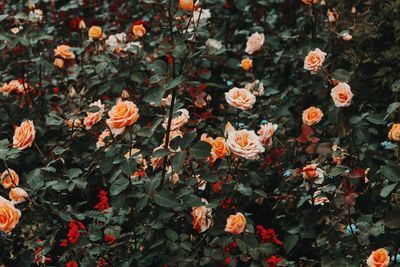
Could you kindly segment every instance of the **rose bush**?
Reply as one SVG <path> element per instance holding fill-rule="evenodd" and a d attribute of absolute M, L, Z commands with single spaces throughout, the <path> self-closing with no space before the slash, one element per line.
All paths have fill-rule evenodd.
<path fill-rule="evenodd" d="M 284 0 L 211 0 L 71 1 L 30 0 L 26 1 L 3 1 L 0 5 L 0 180 L 0 264 L 6 266 L 252 266 L 399 266 L 400 228 L 400 103 L 398 99 L 400 85 L 398 57 L 400 53 L 399 1 Z"/>

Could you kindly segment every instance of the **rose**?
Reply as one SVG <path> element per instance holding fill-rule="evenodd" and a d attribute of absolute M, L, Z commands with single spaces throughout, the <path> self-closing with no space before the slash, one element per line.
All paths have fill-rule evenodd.
<path fill-rule="evenodd" d="M 76 128 L 80 126 L 82 122 L 81 121 L 80 119 L 74 119 L 76 120 L 69 119 L 68 118 L 65 122 L 68 127 L 71 128 Z"/>
<path fill-rule="evenodd" d="M 110 131 L 107 129 L 105 130 L 99 135 L 98 140 L 96 143 L 96 147 L 99 148 L 104 147 L 106 145 L 105 140 L 106 138 L 111 136 Z"/>
<path fill-rule="evenodd" d="M 109 127 L 110 127 L 112 132 L 115 136 L 120 134 L 124 131 L 126 127 L 131 125 L 137 121 L 139 117 L 139 111 L 136 105 L 131 101 L 122 101 L 120 98 L 117 102 L 108 113 L 109 117 L 106 122 Z"/>
<path fill-rule="evenodd" d="M 248 58 L 244 58 L 243 60 L 242 58 L 241 65 L 242 69 L 246 71 L 250 70 L 252 67 L 252 60 Z"/>
<path fill-rule="evenodd" d="M 385 267 L 389 266 L 390 260 L 387 249 L 381 248 L 380 249 L 373 251 L 370 255 L 367 260 L 367 265 L 370 267 Z"/>
<path fill-rule="evenodd" d="M 179 0 L 179 6 L 183 9 L 187 11 L 188 11 L 192 10 L 194 5 L 193 0 Z"/>
<path fill-rule="evenodd" d="M 256 135 L 254 131 L 249 131 L 244 129 L 244 130 L 235 131 L 235 130 L 229 132 L 227 142 L 227 144 L 230 150 L 234 155 L 248 159 L 257 159 L 259 153 L 265 152 L 265 148 L 262 145 L 260 141 L 258 136 Z"/>
<path fill-rule="evenodd" d="M 0 197 L 0 231 L 2 231 L 6 233 L 10 233 L 15 227 L 18 224 L 21 214 L 20 210 L 16 209 L 13 204 L 13 203 L 2 197 Z"/>
<path fill-rule="evenodd" d="M 208 209 L 205 205 L 203 206 L 193 208 L 191 213 L 193 217 L 192 223 L 193 229 L 194 229 L 200 233 L 201 233 L 207 230 L 212 226 L 213 222 L 211 214 L 213 209 L 209 208 Z M 208 203 L 207 199 L 202 198 L 201 200 L 203 203 L 207 205 Z"/>
<path fill-rule="evenodd" d="M 206 47 L 208 48 L 221 49 L 223 46 L 222 42 L 215 39 L 213 39 L 209 38 L 205 43 Z"/>
<path fill-rule="evenodd" d="M 278 125 L 277 124 L 273 124 L 269 122 L 269 123 L 261 125 L 261 127 L 259 131 L 257 133 L 262 144 L 266 146 L 270 146 L 272 143 L 272 137 L 278 127 Z"/>
<path fill-rule="evenodd" d="M 61 69 L 64 67 L 64 63 L 63 59 L 59 58 L 56 58 L 53 63 L 54 66 Z"/>
<path fill-rule="evenodd" d="M 302 2 L 308 5 L 315 4 L 319 3 L 321 1 L 319 0 L 302 0 Z"/>
<path fill-rule="evenodd" d="M 231 215 L 227 218 L 227 222 L 224 231 L 231 234 L 240 234 L 245 230 L 247 221 L 246 220 L 246 219 L 242 213 L 239 212 L 235 214 L 237 215 Z"/>
<path fill-rule="evenodd" d="M 216 158 L 217 158 L 221 159 L 226 157 L 230 152 L 229 148 L 225 139 L 221 137 L 217 137 L 212 144 L 211 157 L 213 162 Z"/>
<path fill-rule="evenodd" d="M 313 106 L 303 111 L 302 116 L 303 123 L 308 125 L 311 126 L 317 124 L 322 118 L 324 114 L 323 113 L 320 109 Z"/>
<path fill-rule="evenodd" d="M 265 37 L 263 33 L 254 32 L 247 40 L 245 52 L 249 54 L 252 54 L 262 49 L 265 39 Z"/>
<path fill-rule="evenodd" d="M 249 91 L 246 89 L 234 87 L 227 92 L 225 94 L 225 98 L 228 104 L 236 108 L 242 109 L 243 110 L 251 109 L 256 100 L 255 96 Z"/>
<path fill-rule="evenodd" d="M 249 90 L 253 95 L 258 96 L 262 95 L 264 91 L 264 89 L 263 82 L 258 81 L 260 80 L 255 80 L 255 81 L 251 83 L 247 83 L 245 86 L 245 89 Z"/>
<path fill-rule="evenodd" d="M 333 100 L 336 107 L 345 107 L 350 106 L 353 96 L 354 96 L 351 90 L 349 85 L 346 83 L 342 82 L 335 86 L 331 91 L 331 96 Z"/>
<path fill-rule="evenodd" d="M 0 88 L 0 92 L 7 94 L 13 91 L 16 91 L 20 93 L 23 93 L 25 89 L 24 90 L 24 85 L 18 80 L 13 80 L 8 83 L 6 83 Z M 26 82 L 25 84 L 27 85 Z"/>
<path fill-rule="evenodd" d="M 172 119 L 171 125 L 171 129 L 169 130 L 173 131 L 177 130 L 184 126 L 189 120 L 190 117 L 187 109 L 180 109 L 176 111 L 178 112 L 176 113 L 180 113 L 180 115 Z M 163 127 L 166 129 L 167 129 L 168 119 L 169 118 L 166 118 L 163 123 Z"/>
<path fill-rule="evenodd" d="M 147 32 L 145 26 L 144 28 L 143 24 L 138 24 L 140 25 L 133 25 L 131 31 L 134 37 L 139 38 L 143 37 L 146 33 Z"/>
<path fill-rule="evenodd" d="M 394 124 L 393 124 L 388 134 L 388 138 L 393 141 L 397 141 L 396 142 L 400 141 L 400 123 L 396 123 Z"/>
<path fill-rule="evenodd" d="M 0 177 L 2 184 L 5 189 L 9 189 L 15 187 L 19 185 L 19 180 L 20 182 L 19 176 L 15 171 L 9 168 L 3 172 Z"/>
<path fill-rule="evenodd" d="M 309 52 L 307 56 L 305 57 L 304 62 L 304 69 L 311 71 L 312 74 L 316 74 L 321 68 L 323 64 L 325 59 L 326 53 L 322 52 L 319 48 L 317 48 L 314 50 Z"/>
<path fill-rule="evenodd" d="M 85 118 L 83 123 L 86 127 L 86 129 L 89 129 L 95 124 L 99 121 L 101 120 L 104 110 L 105 105 L 101 103 L 101 100 L 97 100 L 97 101 L 90 104 L 89 107 L 98 107 L 99 109 L 98 111 L 94 112 L 87 112 L 86 111 L 87 115 Z"/>
<path fill-rule="evenodd" d="M 9 193 L 9 198 L 11 199 L 13 203 L 18 204 L 23 202 L 28 198 L 28 194 L 27 193 L 24 189 L 17 187 L 13 188 L 12 188 Z"/>
<path fill-rule="evenodd" d="M 69 59 L 74 59 L 75 57 L 74 53 L 71 51 L 70 50 L 70 46 L 64 44 L 56 47 L 56 49 L 54 49 L 55 56 L 60 57 L 64 59 L 71 60 Z"/>
<path fill-rule="evenodd" d="M 310 164 L 303 167 L 303 178 L 312 182 L 316 184 L 322 184 L 323 180 L 324 182 L 324 177 L 322 169 L 316 167 L 319 165 L 315 164 Z"/>
<path fill-rule="evenodd" d="M 102 28 L 98 26 L 93 26 L 89 29 L 88 33 L 89 37 L 90 38 L 94 40 L 97 40 L 102 39 L 102 33 L 103 35 Z"/>
<path fill-rule="evenodd" d="M 22 150 L 26 148 L 31 146 L 34 141 L 35 137 L 35 130 L 33 122 L 31 120 L 27 120 L 27 121 L 22 122 L 20 126 L 15 128 L 15 130 L 13 140 L 13 147 Z"/>

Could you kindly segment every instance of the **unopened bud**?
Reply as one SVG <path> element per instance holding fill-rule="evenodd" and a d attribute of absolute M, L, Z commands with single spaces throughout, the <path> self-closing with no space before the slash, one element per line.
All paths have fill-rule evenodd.
<path fill-rule="evenodd" d="M 128 90 L 124 89 L 121 94 L 121 98 L 124 99 L 128 99 L 129 98 L 129 94 Z"/>
<path fill-rule="evenodd" d="M 352 6 L 351 11 L 352 15 L 353 14 L 357 13 L 357 10 L 355 6 Z"/>
<path fill-rule="evenodd" d="M 84 20 L 82 19 L 79 23 L 79 24 L 78 26 L 80 30 L 84 30 L 86 28 L 86 24 Z"/>
<path fill-rule="evenodd" d="M 68 96 L 71 98 L 75 98 L 77 93 L 76 94 L 76 90 L 72 87 L 69 91 Z"/>
<path fill-rule="evenodd" d="M 28 6 L 30 10 L 34 10 L 35 9 L 35 5 L 32 0 L 29 0 Z"/>

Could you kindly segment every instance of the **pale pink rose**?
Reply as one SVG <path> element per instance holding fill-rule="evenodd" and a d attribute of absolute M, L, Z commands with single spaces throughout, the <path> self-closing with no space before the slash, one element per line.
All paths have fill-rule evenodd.
<path fill-rule="evenodd" d="M 264 88 L 263 83 L 258 80 L 255 80 L 254 82 L 246 84 L 245 87 L 245 89 L 249 90 L 253 95 L 258 96 L 262 95 L 264 91 Z"/>
<path fill-rule="evenodd" d="M 229 133 L 233 131 L 235 131 L 235 130 L 231 123 L 229 122 L 227 122 L 227 123 L 224 130 L 224 136 L 227 137 L 228 137 Z"/>
<path fill-rule="evenodd" d="M 265 37 L 263 33 L 254 32 L 247 40 L 245 52 L 249 54 L 252 54 L 262 49 L 265 39 Z"/>
<path fill-rule="evenodd" d="M 225 93 L 225 98 L 228 104 L 234 107 L 242 110 L 246 110 L 252 108 L 256 100 L 256 98 L 249 90 L 235 87 Z"/>
<path fill-rule="evenodd" d="M 248 159 L 257 159 L 259 154 L 264 152 L 265 150 L 259 138 L 254 131 L 251 131 L 243 129 L 245 130 L 234 131 L 230 131 L 228 135 L 227 143 L 231 151 L 234 155 Z"/>
<path fill-rule="evenodd" d="M 311 71 L 312 74 L 316 74 L 321 68 L 323 64 L 325 59 L 326 53 L 321 51 L 318 47 L 314 50 L 309 52 L 307 56 L 305 57 L 304 62 L 304 69 Z"/>
<path fill-rule="evenodd" d="M 340 83 L 331 90 L 331 96 L 333 100 L 336 107 L 345 107 L 350 106 L 353 96 L 354 96 L 348 84 L 343 82 L 344 83 Z"/>
<path fill-rule="evenodd" d="M 177 130 L 184 126 L 189 120 L 190 118 L 189 113 L 187 109 L 181 109 L 177 110 L 178 115 L 180 112 L 180 115 L 173 118 L 172 120 L 171 127 L 171 131 Z M 163 123 L 163 126 L 166 130 L 168 122 L 168 118 L 166 118 Z"/>
<path fill-rule="evenodd" d="M 208 39 L 205 43 L 206 47 L 208 48 L 221 49 L 223 46 L 222 42 L 214 39 Z"/>
<path fill-rule="evenodd" d="M 26 191 L 23 189 L 19 187 L 14 187 L 16 188 L 12 188 L 9 193 L 9 198 L 11 199 L 12 203 L 17 204 L 24 202 L 28 199 L 28 195 Z"/>
<path fill-rule="evenodd" d="M 105 105 L 101 103 L 101 100 L 97 100 L 97 101 L 92 103 L 89 105 L 90 107 L 95 106 L 99 108 L 100 109 L 96 112 L 87 112 L 87 116 L 85 118 L 83 123 L 86 127 L 86 129 L 89 129 L 95 124 L 99 121 L 100 121 L 103 115 Z"/>
<path fill-rule="evenodd" d="M 193 229 L 194 229 L 200 233 L 201 233 L 207 230 L 211 227 L 213 223 L 212 216 L 212 209 L 205 206 L 209 203 L 206 199 L 202 198 L 201 201 L 205 204 L 204 206 L 196 207 L 193 208 L 191 213 L 193 217 L 192 223 Z"/>
<path fill-rule="evenodd" d="M 171 104 L 172 96 L 170 93 L 167 97 L 161 99 L 160 103 L 160 107 L 164 108 L 168 108 Z"/>
<path fill-rule="evenodd" d="M 343 40 L 346 41 L 351 41 L 352 39 L 352 35 L 348 33 L 346 33 L 342 35 Z"/>
<path fill-rule="evenodd" d="M 269 123 L 261 125 L 261 127 L 259 131 L 257 133 L 259 136 L 261 143 L 265 146 L 270 146 L 272 143 L 272 137 L 278 127 L 278 125 L 277 124 L 273 124 L 269 122 Z"/>

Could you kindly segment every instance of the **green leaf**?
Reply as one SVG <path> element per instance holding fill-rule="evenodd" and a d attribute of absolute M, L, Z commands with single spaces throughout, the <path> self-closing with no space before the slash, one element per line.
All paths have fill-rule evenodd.
<path fill-rule="evenodd" d="M 400 108 L 400 102 L 395 102 L 391 104 L 390 104 L 387 109 L 386 116 L 384 118 L 385 121 L 399 106 Z"/>
<path fill-rule="evenodd" d="M 337 80 L 341 81 L 346 82 L 350 81 L 352 73 L 344 69 L 337 69 L 332 73 L 332 77 Z"/>
<path fill-rule="evenodd" d="M 120 178 L 113 182 L 110 188 L 110 195 L 114 195 L 113 196 L 117 195 L 127 188 L 129 184 L 130 181 L 128 179 L 124 178 Z"/>
<path fill-rule="evenodd" d="M 165 231 L 165 233 L 166 237 L 172 241 L 177 241 L 179 238 L 178 234 L 174 231 L 168 228 Z"/>
<path fill-rule="evenodd" d="M 150 67 L 150 69 L 154 72 L 159 75 L 165 75 L 168 71 L 168 66 L 166 62 L 161 60 L 156 60 Z"/>
<path fill-rule="evenodd" d="M 381 190 L 380 195 L 383 199 L 384 198 L 388 197 L 391 192 L 395 189 L 398 183 L 396 182 L 397 183 L 392 183 L 387 185 Z"/>
<path fill-rule="evenodd" d="M 81 170 L 77 168 L 71 168 L 73 169 L 69 169 L 66 174 L 70 179 L 73 179 L 78 177 L 82 174 L 82 170 Z"/>
<path fill-rule="evenodd" d="M 179 146 L 183 150 L 190 146 L 190 145 L 194 140 L 196 138 L 197 134 L 195 131 L 191 131 L 193 132 L 189 132 L 185 133 L 185 134 L 182 139 Z"/>
<path fill-rule="evenodd" d="M 398 166 L 383 165 L 382 167 L 381 165 L 381 171 L 382 173 L 389 181 L 396 182 L 400 181 L 400 167 Z"/>
<path fill-rule="evenodd" d="M 34 169 L 34 170 L 30 172 L 27 176 L 27 182 L 30 187 L 34 190 L 38 190 L 44 186 L 44 182 L 42 178 L 41 177 L 41 170 L 39 169 Z"/>
<path fill-rule="evenodd" d="M 187 50 L 185 45 L 183 44 L 179 44 L 181 45 L 177 45 L 172 51 L 172 55 L 174 58 L 181 59 L 185 58 L 186 54 L 187 54 Z"/>
<path fill-rule="evenodd" d="M 174 207 L 178 205 L 178 202 L 176 196 L 171 191 L 167 190 L 162 190 L 164 191 L 161 191 L 157 194 L 154 195 L 154 199 L 155 203 L 162 207 L 170 208 Z"/>
<path fill-rule="evenodd" d="M 146 191 L 148 194 L 152 193 L 159 187 L 161 182 L 161 178 L 160 175 L 158 175 L 154 177 L 147 181 L 146 182 L 145 186 L 144 186 Z"/>
<path fill-rule="evenodd" d="M 181 169 L 183 165 L 183 163 L 186 157 L 186 152 L 184 151 L 180 151 L 175 154 L 172 160 L 172 166 L 175 171 L 177 171 Z"/>
<path fill-rule="evenodd" d="M 183 75 L 179 76 L 170 82 L 165 85 L 165 90 L 168 90 L 176 87 L 182 84 L 186 79 Z"/>
<path fill-rule="evenodd" d="M 194 145 L 189 151 L 191 156 L 196 159 L 201 159 L 210 156 L 211 149 L 211 145 L 209 143 L 202 141 L 200 141 Z"/>

